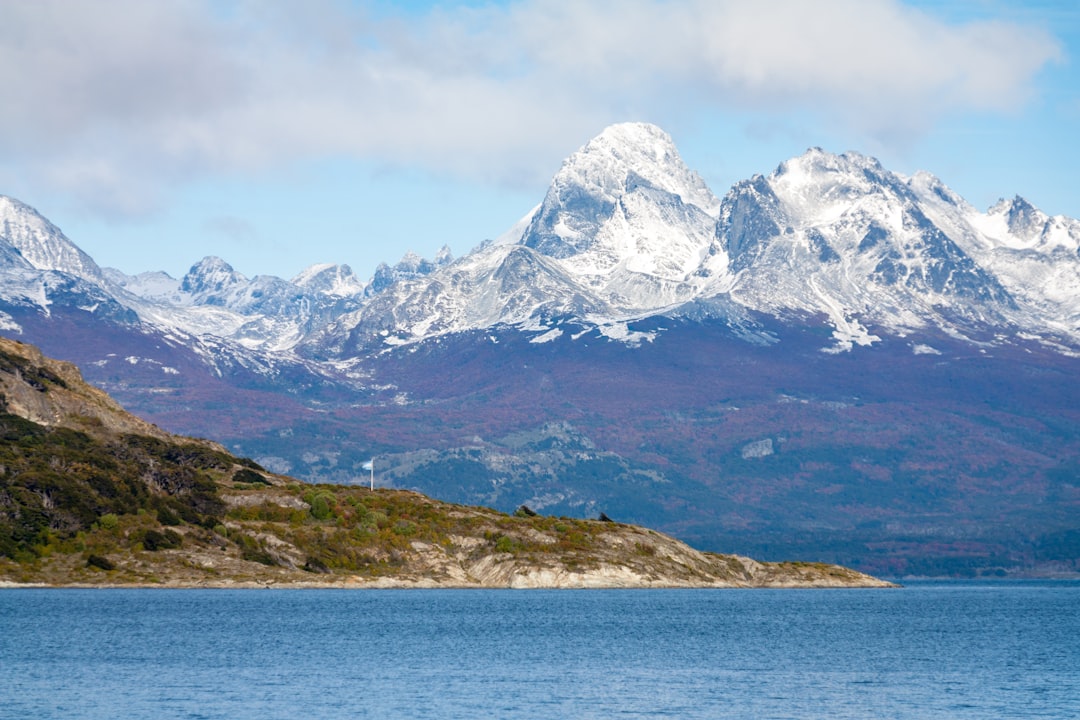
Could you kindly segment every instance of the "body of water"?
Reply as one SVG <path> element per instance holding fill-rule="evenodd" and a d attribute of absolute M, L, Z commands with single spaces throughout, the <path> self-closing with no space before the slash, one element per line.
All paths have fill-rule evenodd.
<path fill-rule="evenodd" d="M 1065 718 L 1080 716 L 1080 582 L 922 583 L 896 590 L 626 590 L 548 591 L 450 590 L 0 590 L 0 718 L 206 718 L 235 720 L 369 718 Z"/>

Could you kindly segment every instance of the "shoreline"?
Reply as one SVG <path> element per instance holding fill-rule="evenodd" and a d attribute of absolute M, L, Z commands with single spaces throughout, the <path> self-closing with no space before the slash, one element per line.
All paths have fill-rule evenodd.
<path fill-rule="evenodd" d="M 65 590 L 117 590 L 128 589 L 151 590 L 340 590 L 511 590 L 518 591 L 541 590 L 767 590 L 843 590 L 847 589 L 870 590 L 903 588 L 904 584 L 882 580 L 875 584 L 780 584 L 760 585 L 663 583 L 631 585 L 598 584 L 536 585 L 495 585 L 401 581 L 264 583 L 256 581 L 248 581 L 205 583 L 70 583 L 63 584 L 24 583 L 1 580 L 0 591 L 20 589 Z"/>

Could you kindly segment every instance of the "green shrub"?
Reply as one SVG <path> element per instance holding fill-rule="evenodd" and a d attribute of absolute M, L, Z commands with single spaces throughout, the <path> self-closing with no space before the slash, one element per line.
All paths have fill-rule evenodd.
<path fill-rule="evenodd" d="M 260 473 L 246 467 L 237 470 L 233 477 L 233 482 L 252 484 L 270 485 L 269 481 Z"/>
<path fill-rule="evenodd" d="M 113 562 L 106 557 L 94 554 L 90 554 L 87 559 L 87 567 L 92 567 L 107 571 L 114 570 L 116 566 Z"/>
<path fill-rule="evenodd" d="M 411 536 L 417 533 L 417 526 L 413 523 L 407 520 L 400 520 L 394 524 L 392 530 L 395 534 L 403 536 Z"/>
<path fill-rule="evenodd" d="M 234 538 L 241 551 L 241 557 L 246 560 L 269 566 L 273 566 L 278 564 L 276 557 L 267 550 L 262 543 L 247 535 L 241 534 Z"/>
<path fill-rule="evenodd" d="M 505 535 L 499 537 L 495 546 L 497 551 L 503 553 L 516 553 L 520 548 L 520 543 L 513 538 Z"/>
<path fill-rule="evenodd" d="M 327 494 L 318 494 L 311 500 L 311 513 L 314 518 L 318 520 L 325 520 L 330 518 L 332 514 L 332 508 L 331 504 L 333 497 Z"/>
<path fill-rule="evenodd" d="M 145 551 L 154 551 L 177 548 L 181 546 L 182 542 L 182 536 L 172 530 L 166 530 L 162 533 L 152 529 L 145 531 L 141 542 Z"/>
<path fill-rule="evenodd" d="M 107 530 L 113 530 L 117 528 L 119 523 L 119 519 L 117 515 L 113 513 L 107 513 L 99 518 L 98 524 L 101 528 Z"/>
<path fill-rule="evenodd" d="M 182 521 L 179 515 L 166 506 L 163 506 L 157 510 L 157 519 L 162 525 L 169 526 L 175 526 L 180 525 Z"/>

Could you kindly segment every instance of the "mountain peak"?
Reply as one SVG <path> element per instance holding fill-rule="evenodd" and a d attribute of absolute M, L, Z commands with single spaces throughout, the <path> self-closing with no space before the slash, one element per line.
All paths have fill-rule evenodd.
<path fill-rule="evenodd" d="M 861 203 L 877 204 L 884 194 L 907 197 L 913 194 L 906 179 L 883 168 L 877 158 L 850 151 L 838 155 L 815 147 L 807 150 L 804 154 L 781 163 L 767 179 L 768 184 L 778 197 L 782 198 L 785 209 L 798 224 L 815 223 L 833 219 L 836 214 Z"/>
<path fill-rule="evenodd" d="M 100 282 L 104 279 L 101 269 L 92 258 L 81 250 L 64 235 L 61 230 L 28 205 L 16 199 L 0 195 L 0 241 L 5 241 L 15 248 L 29 264 L 40 270 L 55 270 L 96 282 Z"/>
<path fill-rule="evenodd" d="M 438 266 L 450 264 L 454 258 L 451 250 L 449 246 L 444 244 L 435 255 L 434 263 Z"/>
<path fill-rule="evenodd" d="M 310 266 L 299 273 L 291 280 L 292 284 L 311 292 L 336 297 L 343 297 L 359 295 L 364 291 L 364 285 L 356 276 L 348 264 L 340 264 L 322 263 Z"/>
<path fill-rule="evenodd" d="M 622 194 L 630 186 L 644 182 L 681 198 L 684 203 L 696 205 L 707 212 L 714 213 L 719 202 L 700 177 L 685 165 L 670 135 L 655 125 L 637 122 L 630 122 L 609 126 L 566 160 L 553 181 L 553 186 L 579 187 L 595 195 L 614 196 Z"/>
<path fill-rule="evenodd" d="M 450 263 L 453 259 L 448 247 L 443 246 L 437 254 L 434 261 L 428 260 L 411 250 L 406 252 L 398 263 L 392 267 L 385 263 L 380 263 L 364 292 L 369 296 L 380 293 L 391 285 L 399 281 L 410 280 L 429 275 L 438 269 Z"/>
<path fill-rule="evenodd" d="M 987 213 L 992 216 L 1000 216 L 1005 219 L 1009 232 L 1017 236 L 1025 239 L 1039 233 L 1049 218 L 1018 194 L 1012 200 L 1000 199 Z"/>
<path fill-rule="evenodd" d="M 831 153 L 819 147 L 812 147 L 801 155 L 782 162 L 770 176 L 770 181 L 785 183 L 835 183 L 837 177 L 842 176 L 856 180 L 861 180 L 867 175 L 877 178 L 886 173 L 877 158 L 850 151 L 840 154 Z"/>
<path fill-rule="evenodd" d="M 700 176 L 685 166 L 670 136 L 655 126 L 643 123 L 627 123 L 610 126 L 567 159 L 553 179 L 544 200 L 523 235 L 521 243 L 554 259 L 573 259 L 571 270 L 587 274 L 605 274 L 626 263 L 647 272 L 656 267 L 657 254 L 667 257 L 673 251 L 680 256 L 665 273 L 685 276 L 687 268 L 700 260 L 700 225 L 712 225 L 719 203 Z M 630 233 L 616 232 L 615 225 L 632 229 Z"/>
<path fill-rule="evenodd" d="M 217 296 L 235 286 L 246 282 L 247 278 L 234 270 L 232 266 L 222 259 L 215 256 L 207 256 L 191 267 L 183 279 L 180 287 L 181 291 L 194 295 Z"/>

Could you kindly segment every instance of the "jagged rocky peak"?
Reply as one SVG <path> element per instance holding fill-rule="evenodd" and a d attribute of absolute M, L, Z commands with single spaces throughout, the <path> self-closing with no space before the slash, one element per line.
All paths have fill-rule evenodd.
<path fill-rule="evenodd" d="M 766 178 L 761 175 L 755 175 L 750 179 L 739 182 L 726 194 L 721 204 L 716 230 L 717 243 L 729 254 L 732 269 L 737 271 L 747 268 L 772 238 L 778 236 L 782 231 L 779 223 L 784 222 L 779 199 Z"/>
<path fill-rule="evenodd" d="M 830 314 L 841 336 L 854 327 L 849 321 L 852 312 L 888 325 L 902 324 L 904 313 L 889 308 L 905 308 L 912 318 L 921 312 L 925 324 L 938 316 L 932 306 L 948 306 L 951 316 L 998 317 L 1006 309 L 1014 309 L 1013 299 L 999 282 L 973 260 L 949 233 L 965 238 L 961 223 L 968 206 L 931 175 L 920 176 L 913 181 L 887 170 L 873 157 L 850 152 L 838 156 L 814 147 L 802 155 L 782 163 L 769 177 L 756 176 L 735 186 L 724 199 L 717 228 L 717 239 L 729 254 L 733 271 L 749 270 L 740 280 L 739 293 L 748 303 L 762 307 L 797 307 Z M 924 202 L 926 198 L 935 209 L 949 206 L 948 223 L 940 227 L 933 217 L 943 217 Z M 871 306 L 864 301 L 868 287 L 884 299 Z"/>
<path fill-rule="evenodd" d="M 451 250 L 449 246 L 444 244 L 436 254 L 434 261 L 436 266 L 444 266 L 453 262 L 454 258 Z"/>
<path fill-rule="evenodd" d="M 414 252 L 408 251 L 395 266 L 394 269 L 399 272 L 409 272 L 421 274 L 425 274 L 433 268 L 433 264 Z"/>
<path fill-rule="evenodd" d="M 624 197 L 637 191 L 653 193 L 661 203 L 692 205 L 704 213 L 714 216 L 720 204 L 700 176 L 685 165 L 669 135 L 654 125 L 643 123 L 624 123 L 609 127 L 566 160 L 555 176 L 544 200 L 523 237 L 524 244 L 546 255 L 557 258 L 567 258 L 589 250 L 595 244 L 597 233 Z"/>
<path fill-rule="evenodd" d="M 194 295 L 218 295 L 247 282 L 247 278 L 234 270 L 232 266 L 219 257 L 213 256 L 207 256 L 191 267 L 181 282 L 180 291 Z"/>
<path fill-rule="evenodd" d="M 314 264 L 302 271 L 290 281 L 307 292 L 335 297 L 352 297 L 363 293 L 365 286 L 363 282 L 359 280 L 348 264 Z"/>
<path fill-rule="evenodd" d="M 93 259 L 68 239 L 61 230 L 28 205 L 16 199 L 0 195 L 0 240 L 8 242 L 31 265 L 40 270 L 55 270 L 96 282 L 103 281 L 102 271 Z"/>
<path fill-rule="evenodd" d="M 1042 232 L 1049 218 L 1025 199 L 1018 195 L 1010 200 L 1002 199 L 988 210 L 988 214 L 992 216 L 999 216 L 1004 218 L 1010 233 L 1022 239 L 1030 239 Z"/>
<path fill-rule="evenodd" d="M 379 264 L 371 281 L 365 289 L 365 295 L 370 297 L 381 292 L 391 285 L 399 281 L 410 280 L 429 275 L 438 269 L 451 263 L 453 259 L 452 255 L 448 247 L 444 245 L 438 252 L 434 261 L 424 258 L 412 251 L 407 252 L 398 263 L 392 267 L 383 262 Z"/>
<path fill-rule="evenodd" d="M 1080 247 L 1080 221 L 1060 215 L 1051 217 L 1018 195 L 1010 200 L 1002 199 L 988 210 L 983 229 L 999 243 L 1014 249 L 1030 249 L 1034 248 L 1055 252 L 1063 250 L 1077 252 Z"/>
<path fill-rule="evenodd" d="M 608 127 L 565 162 L 553 181 L 572 183 L 600 194 L 618 196 L 636 184 L 647 183 L 661 190 L 680 196 L 684 202 L 696 205 L 708 211 L 716 211 L 717 200 L 700 176 L 685 165 L 671 137 L 657 126 L 645 123 L 623 123 Z"/>
<path fill-rule="evenodd" d="M 883 169 L 878 159 L 856 152 L 850 151 L 839 154 L 830 152 L 816 146 L 808 149 L 801 155 L 782 162 L 773 173 L 775 178 L 792 172 L 801 172 L 807 174 L 851 174 L 867 170 L 880 173 Z"/>
<path fill-rule="evenodd" d="M 884 169 L 877 159 L 853 151 L 837 155 L 815 147 L 800 156 L 781 163 L 767 180 L 777 195 L 782 198 L 790 214 L 812 218 L 835 215 L 834 208 L 850 204 L 865 196 L 876 195 L 887 192 L 897 195 L 909 195 L 910 191 L 904 178 Z"/>

